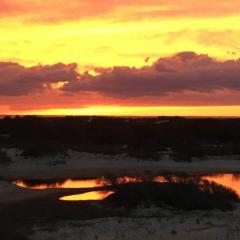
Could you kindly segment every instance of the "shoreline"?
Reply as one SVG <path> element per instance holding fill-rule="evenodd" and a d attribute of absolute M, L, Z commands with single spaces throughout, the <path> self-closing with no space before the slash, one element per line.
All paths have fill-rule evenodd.
<path fill-rule="evenodd" d="M 164 161 L 155 162 L 145 161 L 121 161 L 117 162 L 111 161 L 90 161 L 79 161 L 79 165 L 71 164 L 56 166 L 42 166 L 34 165 L 27 167 L 28 166 L 17 167 L 13 164 L 0 169 L 0 178 L 5 180 L 24 179 L 56 179 L 79 178 L 94 178 L 108 175 L 119 176 L 127 176 L 173 174 L 178 173 L 189 174 L 196 174 L 200 175 L 214 173 L 236 173 L 240 172 L 240 161 L 234 160 L 213 160 L 197 161 L 189 163 L 184 162 Z"/>

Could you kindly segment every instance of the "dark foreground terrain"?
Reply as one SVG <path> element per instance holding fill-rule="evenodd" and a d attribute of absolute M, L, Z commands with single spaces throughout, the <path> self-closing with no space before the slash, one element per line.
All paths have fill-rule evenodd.
<path fill-rule="evenodd" d="M 152 159 L 157 160 L 161 159 L 161 155 L 168 153 L 175 161 L 192 161 L 193 158 L 203 159 L 207 156 L 233 156 L 240 155 L 240 119 L 189 118 L 172 117 L 140 118 L 88 117 L 28 117 L 6 117 L 0 120 L 0 149 L 7 147 L 23 149 L 22 156 L 29 157 L 54 156 L 59 153 L 66 154 L 69 149 L 82 152 L 110 154 L 111 155 L 125 153 L 131 156 L 145 160 Z M 0 158 L 3 163 L 8 160 L 3 151 L 0 151 Z"/>
<path fill-rule="evenodd" d="M 74 117 L 6 117 L 0 120 L 0 196 L 3 198 L 0 205 L 0 239 L 7 240 L 75 240 L 138 239 L 141 235 L 142 239 L 157 240 L 162 239 L 193 240 L 208 239 L 227 239 L 240 240 L 240 230 L 239 225 L 240 217 L 239 196 L 231 189 L 198 178 L 190 179 L 183 177 L 178 178 L 167 176 L 166 181 L 161 183 L 148 181 L 119 185 L 112 179 L 110 189 L 115 192 L 102 201 L 84 201 L 76 202 L 60 201 L 59 198 L 65 196 L 66 192 L 73 194 L 77 190 L 69 189 L 63 190 L 51 189 L 53 194 L 49 194 L 48 190 L 36 190 L 19 188 L 6 185 L 6 181 L 17 180 L 16 171 L 21 177 L 18 179 L 28 179 L 31 185 L 41 183 L 42 179 L 50 183 L 54 175 L 59 182 L 65 178 L 81 177 L 85 174 L 93 177 L 102 176 L 108 172 L 111 179 L 112 172 L 119 174 L 120 169 L 126 173 L 132 165 L 132 171 L 145 174 L 151 170 L 179 171 L 190 172 L 194 169 L 198 173 L 203 169 L 207 172 L 211 172 L 216 166 L 223 169 L 219 172 L 236 172 L 239 167 L 238 161 L 240 157 L 240 119 L 181 118 L 175 117 L 141 118 Z M 130 162 L 128 157 L 114 165 L 118 158 L 112 155 L 125 154 L 136 158 Z M 28 190 L 34 191 L 31 199 L 18 198 Z M 168 161 L 169 165 L 160 166 L 166 156 L 179 163 Z M 17 154 L 11 156 L 11 148 L 21 149 Z M 224 159 L 220 164 L 214 160 L 216 155 Z M 84 153 L 79 155 L 72 153 L 68 150 Z M 92 157 L 87 158 L 85 153 L 92 153 Z M 229 159 L 235 160 L 229 168 Z M 87 189 L 78 189 L 82 193 Z M 103 156 L 111 155 L 106 160 Z M 107 155 L 97 156 L 98 153 Z M 61 160 L 61 164 L 54 163 Z"/>
<path fill-rule="evenodd" d="M 28 240 L 31 235 L 34 234 L 34 228 L 37 226 L 43 227 L 45 231 L 49 232 L 61 222 L 72 221 L 80 221 L 82 227 L 86 220 L 99 219 L 118 218 L 121 224 L 121 219 L 134 218 L 140 218 L 131 214 L 131 212 L 140 207 L 148 209 L 154 206 L 164 210 L 176 211 L 213 210 L 218 209 L 222 211 L 233 211 L 239 201 L 238 195 L 233 191 L 220 185 L 205 181 L 201 181 L 197 178 L 192 178 L 183 180 L 183 178 L 175 178 L 175 182 L 171 180 L 165 183 L 155 183 L 151 182 L 124 184 L 120 185 L 114 185 L 110 188 L 115 192 L 102 201 L 80 201 L 75 202 L 59 201 L 60 194 L 52 194 L 29 200 L 24 200 L 17 202 L 2 204 L 0 210 L 0 233 L 1 239 L 8 240 Z M 167 217 L 162 213 L 158 214 L 156 211 L 154 215 L 161 222 Z M 149 221 L 154 216 L 148 216 Z"/>

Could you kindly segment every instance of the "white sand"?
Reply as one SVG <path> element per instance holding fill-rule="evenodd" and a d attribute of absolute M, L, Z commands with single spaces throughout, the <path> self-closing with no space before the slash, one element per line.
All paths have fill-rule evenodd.
<path fill-rule="evenodd" d="M 240 240 L 240 228 L 239 224 L 240 220 L 240 213 L 239 208 L 233 212 L 209 211 L 211 212 L 203 211 L 188 212 L 174 211 L 168 211 L 161 209 L 155 210 L 155 216 L 152 216 L 152 210 L 148 210 L 140 209 L 138 213 L 131 214 L 129 218 L 109 218 L 70 222 L 66 221 L 61 222 L 54 227 L 46 226 L 36 226 L 34 234 L 31 236 L 31 240 L 43 240 L 47 239 L 56 240 L 78 240 L 82 239 L 87 240 L 141 240 L 157 240 L 161 239 L 172 240 L 223 240 L 227 239 L 236 240 Z M 150 217 L 145 216 L 148 211 L 150 211 Z"/>
<path fill-rule="evenodd" d="M 69 157 L 65 157 L 61 155 L 57 156 L 54 158 L 49 157 L 41 158 L 30 158 L 24 159 L 21 155 L 21 150 L 17 149 L 6 149 L 6 152 L 12 161 L 12 164 L 2 167 L 0 165 L 0 177 L 5 180 L 20 179 L 48 179 L 71 178 L 97 177 L 109 174 L 113 174 L 117 176 L 151 173 L 154 174 L 158 174 L 161 172 L 176 172 L 199 173 L 226 172 L 240 172 L 240 161 L 229 159 L 228 160 L 218 159 L 202 161 L 195 161 L 191 163 L 181 162 L 181 163 L 173 161 L 167 156 L 160 161 L 143 161 L 129 156 L 125 154 L 112 156 L 99 154 L 94 154 L 70 151 L 69 152 Z M 22 189 L 8 183 L 2 181 L 0 184 L 0 202 L 23 200 L 29 198 L 37 197 L 44 194 L 48 194 L 53 192 L 58 193 L 62 191 L 61 189 L 56 190 L 50 189 L 43 191 L 32 191 L 28 189 Z"/>
<path fill-rule="evenodd" d="M 53 226 L 47 224 L 44 226 L 35 226 L 35 230 L 31 238 L 33 240 L 43 240 L 47 239 L 56 240 L 118 240 L 157 240 L 161 239 L 168 240 L 228 240 L 240 240 L 240 207 L 232 212 L 210 211 L 212 212 L 201 211 L 189 212 L 171 211 L 160 209 L 139 209 L 131 213 L 128 218 L 109 218 L 70 222 L 68 221 L 59 222 Z M 20 156 L 22 150 L 12 149 L 6 150 L 14 163 L 6 167 L 0 167 L 0 177 L 8 179 L 25 178 L 45 179 L 56 178 L 91 177 L 112 173 L 116 175 L 142 173 L 149 171 L 155 173 L 162 171 L 197 173 L 222 172 L 233 172 L 240 171 L 240 163 L 238 157 L 232 159 L 228 158 L 218 157 L 204 161 L 195 161 L 192 163 L 178 163 L 173 161 L 167 157 L 158 162 L 152 161 L 141 161 L 138 159 L 130 157 L 125 154 L 121 155 L 112 156 L 97 154 L 81 153 L 70 151 L 68 159 L 60 155 L 55 158 L 45 158 L 25 159 Z M 21 200 L 31 197 L 39 197 L 39 194 L 58 194 L 61 190 L 51 189 L 40 191 L 19 188 L 7 182 L 0 181 L 0 201 Z"/>
<path fill-rule="evenodd" d="M 225 156 L 216 156 L 213 158 L 204 160 L 195 160 L 191 163 L 185 162 L 174 162 L 168 155 L 164 156 L 162 160 L 158 161 L 143 161 L 139 159 L 131 157 L 126 154 L 116 155 L 112 156 L 108 155 L 69 151 L 69 156 L 65 157 L 61 155 L 55 157 L 31 158 L 24 159 L 21 155 L 21 150 L 15 149 L 6 149 L 7 153 L 13 162 L 10 166 L 0 167 L 0 177 L 8 179 L 23 178 L 27 179 L 28 178 L 48 179 L 53 178 L 68 178 L 91 177 L 99 176 L 107 174 L 124 175 L 139 174 L 147 172 L 158 173 L 162 171 L 173 172 L 201 173 L 218 172 L 240 172 L 240 160 L 239 156 L 223 157 Z"/>

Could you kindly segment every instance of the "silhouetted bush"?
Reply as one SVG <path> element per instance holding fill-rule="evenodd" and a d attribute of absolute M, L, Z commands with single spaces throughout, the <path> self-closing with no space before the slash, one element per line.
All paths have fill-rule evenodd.
<path fill-rule="evenodd" d="M 58 180 L 60 179 L 53 180 L 55 179 L 45 180 L 41 179 L 41 180 L 34 179 L 30 179 L 28 180 L 21 180 L 21 182 L 22 182 L 28 187 L 36 187 L 42 185 L 46 185 L 50 187 L 51 187 L 57 186 L 62 184 L 67 180 Z"/>
<path fill-rule="evenodd" d="M 45 155 L 54 156 L 60 152 L 64 154 L 69 149 L 83 152 L 108 154 L 112 155 L 126 153 L 132 156 L 145 160 L 151 159 L 159 160 L 162 152 L 170 151 L 175 161 L 190 161 L 194 158 L 204 159 L 206 156 L 217 155 L 229 155 L 240 154 L 240 119 L 198 119 L 169 117 L 147 118 L 122 118 L 100 117 L 60 117 L 62 118 L 51 117 L 47 118 L 26 116 L 28 117 L 7 117 L 0 120 L 0 135 L 7 135 L 11 138 L 0 138 L 0 147 L 15 147 L 23 149 L 23 155 L 26 156 L 40 157 Z"/>
<path fill-rule="evenodd" d="M 136 207 L 141 204 L 142 205 L 151 204 L 149 205 L 163 206 L 167 205 L 178 209 L 189 210 L 193 210 L 197 209 L 202 210 L 218 209 L 225 210 L 232 210 L 234 207 L 234 203 L 238 202 L 239 200 L 238 196 L 235 192 L 220 185 L 206 181 L 201 182 L 177 183 L 136 183 L 132 184 L 120 185 L 117 189 L 115 193 L 107 197 L 103 202 L 103 204 L 107 204 L 112 206 L 132 208 Z"/>

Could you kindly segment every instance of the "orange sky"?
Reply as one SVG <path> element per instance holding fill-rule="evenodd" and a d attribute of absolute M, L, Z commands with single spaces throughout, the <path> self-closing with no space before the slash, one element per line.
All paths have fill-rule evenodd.
<path fill-rule="evenodd" d="M 0 114 L 31 114 L 128 115 L 173 115 L 236 116 L 240 114 L 240 60 L 240 40 L 240 2 L 235 0 L 217 0 L 207 1 L 185 0 L 181 1 L 177 0 L 101 0 L 53 0 L 49 1 L 33 0 L 1 0 L 0 15 Z"/>

